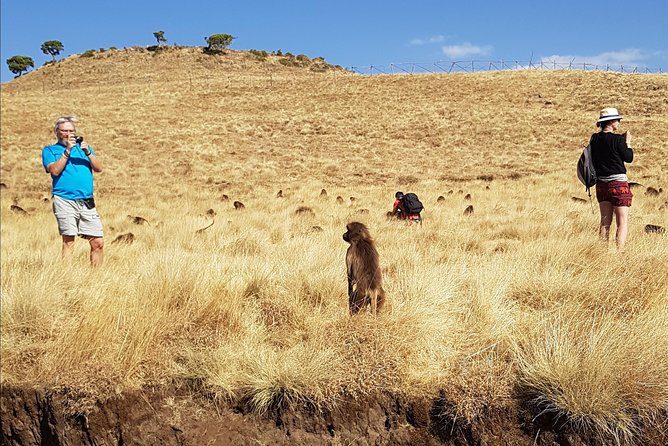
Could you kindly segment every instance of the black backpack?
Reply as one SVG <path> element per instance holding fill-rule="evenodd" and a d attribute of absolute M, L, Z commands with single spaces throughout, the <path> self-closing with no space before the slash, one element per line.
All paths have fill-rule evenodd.
<path fill-rule="evenodd" d="M 407 214 L 419 214 L 424 208 L 422 204 L 416 194 L 412 193 L 408 193 L 403 195 L 402 200 L 403 208 Z"/>
<path fill-rule="evenodd" d="M 590 143 L 583 151 L 577 163 L 577 174 L 578 178 L 586 188 L 588 194 L 591 198 L 590 188 L 596 184 L 597 179 L 597 175 L 594 168 L 591 153 L 591 140 Z"/>

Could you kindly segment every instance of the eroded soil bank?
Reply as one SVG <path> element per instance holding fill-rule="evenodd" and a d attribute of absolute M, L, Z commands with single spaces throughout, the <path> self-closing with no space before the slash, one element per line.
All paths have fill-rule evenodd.
<path fill-rule="evenodd" d="M 242 402 L 214 406 L 211 402 L 198 400 L 172 389 L 152 389 L 132 393 L 97 404 L 88 415 L 70 415 L 67 397 L 41 390 L 3 387 L 1 394 L 1 445 L 56 445 L 60 446 L 101 445 L 355 445 L 478 445 L 482 446 L 515 445 L 583 446 L 601 443 L 577 434 L 565 426 L 538 419 L 522 407 L 502 414 L 493 414 L 471 425 L 447 417 L 447 398 L 423 399 L 407 399 L 396 395 L 382 394 L 372 398 L 344 401 L 332 410 L 301 406 L 297 408 L 272 410 L 261 416 L 249 413 Z M 649 446 L 665 446 L 668 442 L 668 435 L 652 431 L 637 443 Z"/>

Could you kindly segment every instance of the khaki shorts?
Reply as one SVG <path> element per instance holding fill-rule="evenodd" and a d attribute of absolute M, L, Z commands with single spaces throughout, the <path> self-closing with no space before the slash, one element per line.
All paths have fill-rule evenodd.
<path fill-rule="evenodd" d="M 54 195 L 52 198 L 52 203 L 53 211 L 57 221 L 60 234 L 64 236 L 74 236 L 103 237 L 103 230 L 101 220 L 94 205 L 90 209 L 87 205 L 86 200 L 70 200 Z"/>

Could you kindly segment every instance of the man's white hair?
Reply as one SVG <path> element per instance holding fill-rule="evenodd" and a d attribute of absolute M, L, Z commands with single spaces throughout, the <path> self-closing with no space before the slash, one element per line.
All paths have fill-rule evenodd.
<path fill-rule="evenodd" d="M 78 121 L 78 117 L 74 115 L 71 115 L 67 116 L 62 116 L 58 118 L 55 122 L 54 130 L 54 134 L 58 129 L 59 125 L 63 123 L 72 123 L 74 126 L 77 121 Z M 76 127 L 75 125 L 75 129 L 76 131 Z"/>

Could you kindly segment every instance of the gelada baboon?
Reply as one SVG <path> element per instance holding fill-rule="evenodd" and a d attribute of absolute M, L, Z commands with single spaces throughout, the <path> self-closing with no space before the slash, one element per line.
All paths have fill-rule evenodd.
<path fill-rule="evenodd" d="M 356 314 L 368 304 L 371 308 L 372 314 L 376 315 L 382 309 L 385 302 L 385 295 L 382 285 L 382 279 L 378 254 L 368 229 L 362 222 L 352 222 L 347 225 L 347 230 L 343 235 L 343 239 L 350 244 L 346 253 L 346 261 L 348 284 L 349 310 L 351 314 Z"/>

